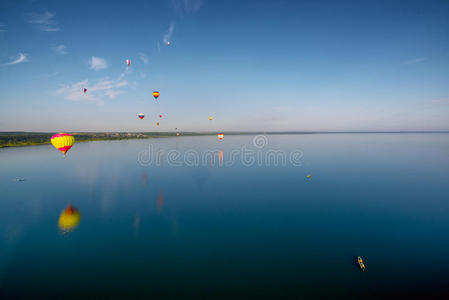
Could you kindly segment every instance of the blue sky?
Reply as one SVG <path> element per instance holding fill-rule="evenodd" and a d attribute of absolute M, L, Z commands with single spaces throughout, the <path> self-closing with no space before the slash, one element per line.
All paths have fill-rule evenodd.
<path fill-rule="evenodd" d="M 7 1 L 0 3 L 0 131 L 22 130 L 29 131 L 166 131 L 174 129 L 204 131 L 225 130 L 449 130 L 449 1 L 288 1 L 244 0 L 72 1 Z M 150 94 L 156 89 L 162 94 L 156 104 Z M 141 112 L 147 116 L 140 121 L 135 115 Z M 126 59 L 132 60 L 129 69 L 125 63 Z M 81 93 L 84 86 L 89 90 L 86 94 Z M 172 45 L 166 46 L 163 40 L 169 40 Z M 210 114 L 215 120 L 207 121 Z M 165 117 L 158 121 L 159 113 Z"/>

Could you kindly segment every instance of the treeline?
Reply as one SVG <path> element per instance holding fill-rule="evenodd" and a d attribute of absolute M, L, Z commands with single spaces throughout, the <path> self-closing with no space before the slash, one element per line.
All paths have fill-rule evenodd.
<path fill-rule="evenodd" d="M 39 133 L 17 132 L 0 132 L 0 148 L 5 147 L 24 146 L 35 145 L 50 144 L 51 137 L 55 133 Z M 74 137 L 76 142 L 106 140 L 140 139 L 174 136 L 177 133 L 169 132 L 134 133 L 123 132 L 109 133 L 104 133 L 98 132 L 92 133 L 71 133 Z"/>

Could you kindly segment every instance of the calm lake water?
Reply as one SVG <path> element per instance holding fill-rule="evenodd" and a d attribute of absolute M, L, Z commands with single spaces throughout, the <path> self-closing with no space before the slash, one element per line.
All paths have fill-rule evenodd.
<path fill-rule="evenodd" d="M 0 298 L 14 299 L 34 296 L 62 298 L 105 298 L 276 299 L 289 298 L 302 299 L 357 299 L 386 298 L 449 299 L 449 134 L 310 134 L 300 135 L 238 136 L 225 136 L 222 142 L 214 136 L 161 138 L 157 139 L 76 143 L 65 157 L 50 145 L 4 149 L 0 150 Z M 70 230 L 62 230 L 58 225 L 59 217 L 69 203 L 81 213 L 80 223 Z M 356 263 L 358 254 L 364 258 L 367 270 L 363 274 Z"/>

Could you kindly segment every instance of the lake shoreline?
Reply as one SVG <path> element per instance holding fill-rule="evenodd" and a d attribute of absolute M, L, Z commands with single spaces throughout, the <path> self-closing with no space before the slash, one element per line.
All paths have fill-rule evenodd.
<path fill-rule="evenodd" d="M 141 139 L 176 137 L 178 136 L 175 132 L 79 132 L 75 133 L 71 133 L 75 138 L 76 142 L 110 141 L 124 140 Z M 0 132 L 0 148 L 34 146 L 51 144 L 50 139 L 54 133 L 42 132 Z M 324 131 L 298 131 L 276 132 L 237 132 L 222 132 L 226 135 L 293 135 L 316 134 L 394 134 L 439 133 L 449 133 L 449 131 L 369 131 L 365 132 L 361 131 L 334 132 Z M 179 136 L 208 136 L 217 134 L 217 132 L 182 132 Z"/>

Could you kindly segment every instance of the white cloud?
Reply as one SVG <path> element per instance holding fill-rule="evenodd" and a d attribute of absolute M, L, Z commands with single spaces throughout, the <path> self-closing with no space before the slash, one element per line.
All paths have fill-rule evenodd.
<path fill-rule="evenodd" d="M 429 59 L 426 57 L 418 57 L 420 58 L 416 58 L 408 60 L 403 62 L 403 64 L 408 65 L 416 64 L 422 62 L 426 61 Z"/>
<path fill-rule="evenodd" d="M 172 23 L 169 26 L 169 28 L 166 34 L 164 35 L 163 40 L 164 44 L 166 44 L 171 41 L 170 40 L 174 31 L 175 25 L 176 24 Z"/>
<path fill-rule="evenodd" d="M 89 60 L 90 68 L 97 71 L 103 69 L 107 68 L 108 66 L 108 64 L 106 60 L 98 57 L 92 56 L 90 62 Z"/>
<path fill-rule="evenodd" d="M 182 16 L 199 11 L 202 6 L 205 2 L 202 0 L 172 0 L 172 6 L 176 14 L 182 17 Z"/>
<path fill-rule="evenodd" d="M 148 64 L 149 60 L 148 56 L 143 53 L 138 53 L 138 56 L 140 60 L 143 60 L 141 61 L 145 64 Z"/>
<path fill-rule="evenodd" d="M 104 104 L 104 100 L 109 99 L 113 99 L 124 91 L 119 89 L 128 86 L 128 82 L 120 77 L 115 80 L 107 78 L 99 79 L 95 84 L 91 85 L 87 79 L 78 82 L 73 84 L 64 85 L 56 91 L 57 94 L 62 95 L 65 99 L 73 101 L 84 101 L 96 103 L 100 104 Z M 83 88 L 87 89 L 86 93 L 83 92 Z"/>
<path fill-rule="evenodd" d="M 13 65 L 25 62 L 29 61 L 28 60 L 28 56 L 27 54 L 19 53 L 18 57 L 11 57 L 12 60 L 4 65 Z"/>
<path fill-rule="evenodd" d="M 45 12 L 41 14 L 36 13 L 32 13 L 28 15 L 28 23 L 32 24 L 33 25 L 38 29 L 45 32 L 53 32 L 60 31 L 60 29 L 57 23 L 54 19 L 56 13 L 54 13 L 46 11 L 47 12 Z"/>
<path fill-rule="evenodd" d="M 58 45 L 52 48 L 52 50 L 56 53 L 54 54 L 60 55 L 64 55 L 68 54 L 68 51 L 66 46 L 61 44 L 62 45 Z"/>

